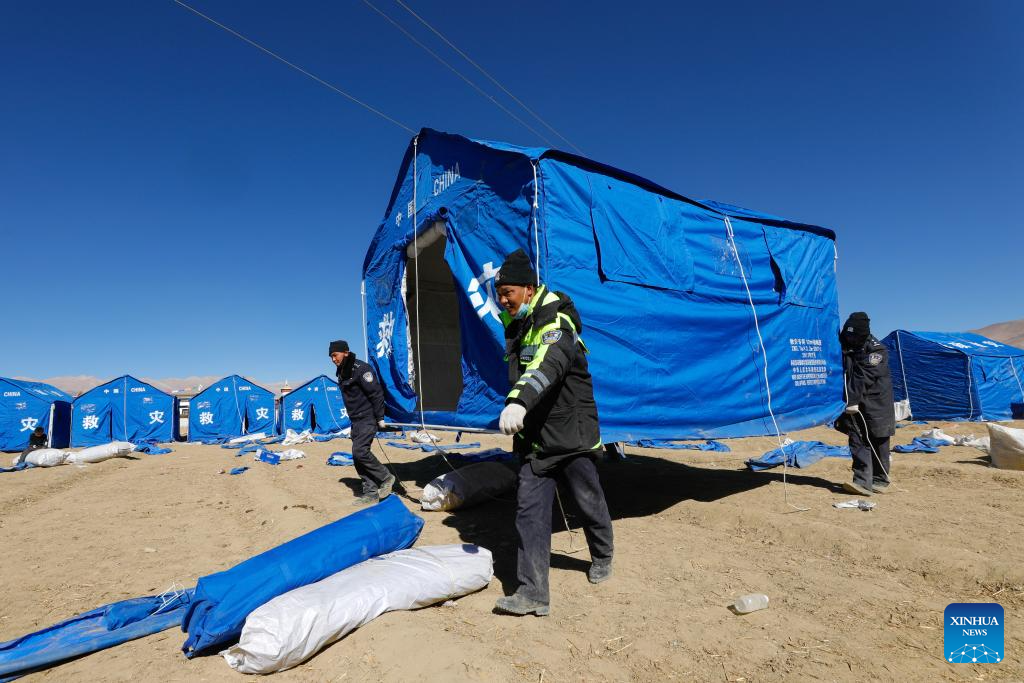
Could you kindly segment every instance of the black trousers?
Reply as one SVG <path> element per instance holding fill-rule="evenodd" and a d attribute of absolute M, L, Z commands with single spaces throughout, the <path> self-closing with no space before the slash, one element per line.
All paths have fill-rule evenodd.
<path fill-rule="evenodd" d="M 549 603 L 549 574 L 552 526 L 552 512 L 557 484 L 562 483 L 566 486 L 582 513 L 584 531 L 593 560 L 611 559 L 613 551 L 613 532 L 607 505 L 594 462 L 590 456 L 582 455 L 566 461 L 542 475 L 536 475 L 528 462 L 521 466 L 518 480 L 516 526 L 519 538 L 517 561 L 517 575 L 520 585 L 518 592 L 534 600 Z"/>
<path fill-rule="evenodd" d="M 889 479 L 887 474 L 890 470 L 890 437 L 875 437 L 865 433 L 863 426 L 858 429 L 852 429 L 848 434 L 851 453 L 853 461 L 853 482 L 870 490 L 875 483 L 888 483 Z"/>
<path fill-rule="evenodd" d="M 356 420 L 351 425 L 351 433 L 353 464 L 363 483 L 363 493 L 368 494 L 376 492 L 378 487 L 390 474 L 386 467 L 372 454 L 371 448 L 377 429 L 377 423 L 371 418 L 367 420 Z"/>

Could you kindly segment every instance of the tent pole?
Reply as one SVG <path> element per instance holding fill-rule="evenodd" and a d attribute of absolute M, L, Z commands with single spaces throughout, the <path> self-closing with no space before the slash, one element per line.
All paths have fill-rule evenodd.
<path fill-rule="evenodd" d="M 362 323 L 362 333 L 364 344 L 364 359 L 369 362 L 368 349 L 367 320 L 366 297 L 365 280 L 361 280 L 361 301 Z"/>

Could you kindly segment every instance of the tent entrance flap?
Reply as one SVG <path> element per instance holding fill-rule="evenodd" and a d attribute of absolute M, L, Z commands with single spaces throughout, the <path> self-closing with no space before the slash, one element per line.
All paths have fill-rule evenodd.
<path fill-rule="evenodd" d="M 461 340 L 458 301 L 453 275 L 444 257 L 447 243 L 445 236 L 441 234 L 424 246 L 422 238 L 419 242 L 419 255 L 411 254 L 407 260 L 407 309 L 409 314 L 412 349 L 416 372 L 422 373 L 412 387 L 420 393 L 418 410 L 426 411 L 456 411 L 463 388 L 461 353 Z"/>

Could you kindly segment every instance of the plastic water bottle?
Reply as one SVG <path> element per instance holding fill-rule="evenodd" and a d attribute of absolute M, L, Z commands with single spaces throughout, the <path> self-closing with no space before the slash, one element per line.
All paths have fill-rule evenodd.
<path fill-rule="evenodd" d="M 737 613 L 741 614 L 745 614 L 760 610 L 765 609 L 769 606 L 769 599 L 767 595 L 763 594 L 749 594 L 737 598 L 733 606 Z"/>

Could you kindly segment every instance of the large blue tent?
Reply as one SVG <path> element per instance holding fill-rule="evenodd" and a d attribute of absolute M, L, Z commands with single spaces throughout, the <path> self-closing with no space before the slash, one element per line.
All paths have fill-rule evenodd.
<path fill-rule="evenodd" d="M 230 375 L 214 383 L 193 397 L 189 405 L 188 441 L 212 441 L 260 432 L 271 434 L 275 431 L 274 395 L 268 390 L 238 375 Z"/>
<path fill-rule="evenodd" d="M 993 421 L 1024 418 L 1024 350 L 972 333 L 951 333 L 895 330 L 882 341 L 888 348 L 896 401 L 909 400 L 911 412 L 916 419 Z"/>
<path fill-rule="evenodd" d="M 282 434 L 287 429 L 298 431 L 310 430 L 315 433 L 322 434 L 336 433 L 351 426 L 336 379 L 320 375 L 290 392 L 281 398 L 281 411 L 279 417 Z"/>
<path fill-rule="evenodd" d="M 128 441 L 133 443 L 152 442 L 169 442 L 178 439 L 178 419 L 177 398 L 129 375 L 124 375 L 85 392 L 75 400 L 73 406 L 71 436 L 72 446 L 81 447 L 104 444 L 114 441 Z"/>
<path fill-rule="evenodd" d="M 70 444 L 70 421 L 72 396 L 48 384 L 0 377 L 0 451 L 20 451 L 27 447 L 29 436 L 37 426 L 42 426 L 48 433 L 50 447 L 65 448 Z"/>
<path fill-rule="evenodd" d="M 365 257 L 363 278 L 368 354 L 386 390 L 388 414 L 397 421 L 419 421 L 454 427 L 494 429 L 508 388 L 503 332 L 492 281 L 506 254 L 523 247 L 550 288 L 571 295 L 582 317 L 604 440 L 735 437 L 773 433 L 772 413 L 783 432 L 830 422 L 843 409 L 843 397 L 833 231 L 715 202 L 691 200 L 643 178 L 569 153 L 467 138 L 425 129 L 414 138 L 406 153 L 385 214 Z"/>

